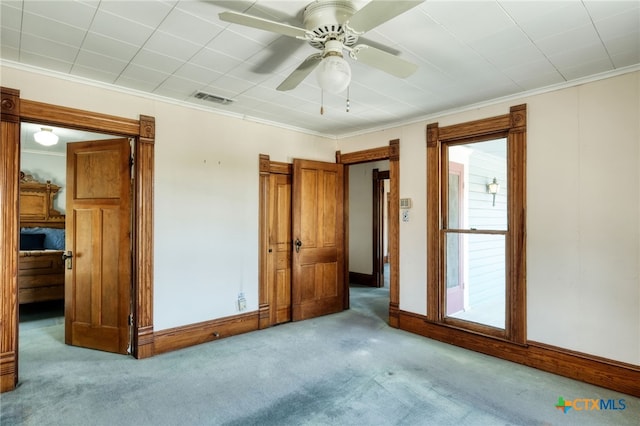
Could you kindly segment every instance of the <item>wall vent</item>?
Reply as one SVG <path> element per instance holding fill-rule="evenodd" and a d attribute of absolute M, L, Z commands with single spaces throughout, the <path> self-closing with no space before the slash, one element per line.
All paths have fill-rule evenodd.
<path fill-rule="evenodd" d="M 224 105 L 230 104 L 234 102 L 233 100 L 223 97 L 203 92 L 196 92 L 194 95 L 195 98 L 202 100 L 216 103 Z"/>

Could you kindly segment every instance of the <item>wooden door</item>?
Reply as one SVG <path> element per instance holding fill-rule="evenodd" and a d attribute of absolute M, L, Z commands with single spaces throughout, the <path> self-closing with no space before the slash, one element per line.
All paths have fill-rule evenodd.
<path fill-rule="evenodd" d="M 70 345 L 79 346 L 124 354 L 128 352 L 131 275 L 131 194 L 130 145 L 127 138 L 105 141 L 69 143 L 67 147 L 67 181 L 66 250 L 72 252 L 73 257 L 67 260 L 65 279 L 65 342 Z"/>
<path fill-rule="evenodd" d="M 342 164 L 326 163 L 314 161 L 294 159 L 293 167 L 292 230 L 293 243 L 292 270 L 293 274 L 292 287 L 292 319 L 296 321 L 341 311 L 344 307 L 344 265 L 343 168 Z"/>
<path fill-rule="evenodd" d="M 269 250 L 274 254 L 268 258 L 273 264 L 268 267 L 270 272 L 268 287 L 272 293 L 268 299 L 272 302 L 270 324 L 273 325 L 291 321 L 291 245 L 292 241 L 291 232 L 291 176 L 283 174 L 271 174 L 270 178 L 269 245 Z"/>

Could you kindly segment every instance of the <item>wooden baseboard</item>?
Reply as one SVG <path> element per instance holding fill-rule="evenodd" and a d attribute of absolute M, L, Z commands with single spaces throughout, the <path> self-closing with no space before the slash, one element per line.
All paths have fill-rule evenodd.
<path fill-rule="evenodd" d="M 367 274 L 355 272 L 349 272 L 349 283 L 354 284 L 366 286 L 377 287 L 375 276 L 372 274 Z"/>
<path fill-rule="evenodd" d="M 138 359 L 143 359 L 152 357 L 155 354 L 153 353 L 154 347 L 154 334 L 153 325 L 143 327 L 139 327 L 136 329 L 134 341 L 138 344 L 134 344 L 135 352 L 134 350 L 133 356 Z"/>
<path fill-rule="evenodd" d="M 181 349 L 199 344 L 256 330 L 258 330 L 259 324 L 259 312 L 255 311 L 246 313 L 209 321 L 202 322 L 155 332 L 154 335 L 154 355 Z"/>
<path fill-rule="evenodd" d="M 17 364 L 16 354 L 13 352 L 6 352 L 1 354 L 0 355 L 0 393 L 6 392 L 15 389 L 17 383 L 17 379 L 16 362 Z"/>
<path fill-rule="evenodd" d="M 399 328 L 416 334 L 499 358 L 514 362 L 562 376 L 567 377 L 634 396 L 640 397 L 640 366 L 629 364 L 531 341 L 524 345 L 520 345 L 499 339 L 489 337 L 428 321 L 425 316 L 403 311 L 399 311 Z"/>

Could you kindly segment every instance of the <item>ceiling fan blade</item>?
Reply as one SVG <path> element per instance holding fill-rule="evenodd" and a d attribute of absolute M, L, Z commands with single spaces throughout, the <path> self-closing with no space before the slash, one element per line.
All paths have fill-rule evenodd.
<path fill-rule="evenodd" d="M 376 48 L 362 44 L 356 46 L 351 50 L 350 55 L 353 59 L 386 72 L 400 78 L 405 78 L 411 75 L 417 70 L 418 66 L 415 64 Z"/>
<path fill-rule="evenodd" d="M 276 90 L 281 91 L 287 91 L 295 88 L 316 68 L 322 59 L 322 53 L 316 53 L 307 57 L 285 80 L 278 86 Z"/>
<path fill-rule="evenodd" d="M 230 11 L 226 11 L 219 14 L 219 18 L 223 21 L 242 25 L 254 28 L 277 33 L 292 37 L 306 38 L 307 30 L 293 26 L 253 16 Z"/>
<path fill-rule="evenodd" d="M 348 20 L 347 24 L 349 28 L 359 34 L 366 32 L 399 15 L 407 11 L 424 2 L 424 0 L 403 0 L 399 1 L 379 0 L 372 0 L 358 11 Z"/>

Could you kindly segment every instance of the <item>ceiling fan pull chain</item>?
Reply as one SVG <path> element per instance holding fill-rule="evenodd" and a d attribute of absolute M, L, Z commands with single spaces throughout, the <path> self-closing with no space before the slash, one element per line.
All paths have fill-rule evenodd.
<path fill-rule="evenodd" d="M 346 107 L 346 112 L 350 112 L 350 86 L 348 86 L 347 89 Z"/>

